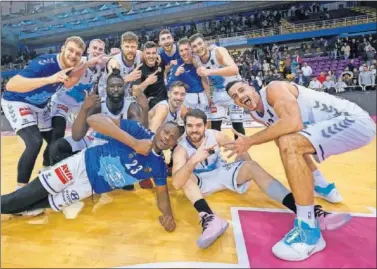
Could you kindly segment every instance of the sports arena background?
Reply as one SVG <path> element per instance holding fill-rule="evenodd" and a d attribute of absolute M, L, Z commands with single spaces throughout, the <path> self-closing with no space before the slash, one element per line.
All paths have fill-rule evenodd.
<path fill-rule="evenodd" d="M 61 1 L 31 1 L 23 2 L 1 1 L 1 94 L 7 81 L 21 70 L 35 57 L 42 54 L 59 52 L 65 38 L 74 35 L 81 36 L 87 43 L 94 38 L 100 38 L 105 41 L 108 54 L 110 48 L 119 48 L 120 36 L 127 31 L 133 31 L 138 34 L 141 45 L 150 39 L 158 43 L 158 33 L 167 27 L 173 33 L 175 41 L 182 37 L 201 32 L 209 43 L 227 48 L 238 65 L 241 76 L 259 90 L 271 80 L 289 80 L 316 90 L 329 92 L 346 98 L 356 103 L 369 112 L 371 116 L 376 116 L 376 74 L 377 60 L 376 9 L 372 2 L 364 1 L 341 1 L 303 2 L 281 1 L 277 2 L 263 1 L 143 1 L 122 2 L 118 1 L 99 2 L 79 1 L 75 2 Z M 12 132 L 12 129 L 1 111 L 1 133 Z M 239 265 L 249 265 L 249 261 L 238 253 L 238 242 L 236 238 Z M 372 75 L 374 80 L 371 85 L 364 83 L 363 76 Z M 213 264 L 209 267 L 230 267 L 234 264 Z M 249 118 L 245 123 L 245 127 L 257 125 Z M 231 127 L 230 122 L 224 122 L 224 126 Z M 256 218 L 263 217 L 261 212 Z M 178 263 L 170 266 L 179 267 Z M 139 267 L 152 267 L 149 265 Z M 225 251 L 231 251 L 225 247 Z"/>
<path fill-rule="evenodd" d="M 34 1 L 22 2 L 2 1 L 1 6 L 2 29 L 1 34 L 1 89 L 2 93 L 8 79 L 19 72 L 32 59 L 40 54 L 58 52 L 65 38 L 71 35 L 79 35 L 87 42 L 93 38 L 101 38 L 105 40 L 107 50 L 113 47 L 119 47 L 119 36 L 128 29 L 134 31 L 138 34 L 142 44 L 149 40 L 157 41 L 159 30 L 166 28 L 170 29 L 176 39 L 201 31 L 209 42 L 228 48 L 238 65 L 242 76 L 258 89 L 273 79 L 287 79 L 314 88 L 320 84 L 310 82 L 316 78 L 323 84 L 328 74 L 333 84 L 328 83 L 328 91 L 341 94 L 353 100 L 375 116 L 375 103 L 370 103 L 370 94 L 375 95 L 375 86 L 365 86 L 359 77 L 363 64 L 368 66 L 367 72 L 372 72 L 376 77 L 376 14 L 371 2 L 355 1 L 294 2 L 284 1 L 275 2 L 223 1 L 174 1 L 90 2 L 50 2 Z M 1 130 L 10 130 L 6 119 L 2 116 Z M 306 61 L 311 70 L 311 74 L 302 69 Z M 327 90 L 322 84 L 319 90 Z"/>

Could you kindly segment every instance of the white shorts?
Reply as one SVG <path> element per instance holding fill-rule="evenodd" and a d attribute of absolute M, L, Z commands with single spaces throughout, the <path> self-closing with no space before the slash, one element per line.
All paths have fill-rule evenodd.
<path fill-rule="evenodd" d="M 245 183 L 241 185 L 237 185 L 237 182 L 236 182 L 239 170 L 245 162 L 241 161 L 230 163 L 225 163 L 221 166 L 211 171 L 207 172 L 199 173 L 200 174 L 194 173 L 198 179 L 198 185 L 203 195 L 208 195 L 212 193 L 226 189 L 231 190 L 240 194 L 244 193 L 248 188 L 250 184 L 250 181 Z"/>
<path fill-rule="evenodd" d="M 88 148 L 92 145 L 95 138 L 93 136 L 89 135 L 85 136 L 85 137 L 78 141 L 73 140 L 72 136 L 67 136 L 63 138 L 71 145 L 72 151 L 73 152 L 80 151 Z"/>
<path fill-rule="evenodd" d="M 48 198 L 51 208 L 57 212 L 79 201 L 91 196 L 93 193 L 92 187 L 89 180 L 86 172 L 85 155 L 85 150 L 84 150 L 59 162 L 53 166 L 39 174 L 39 178 L 44 188 L 50 193 Z"/>
<path fill-rule="evenodd" d="M 212 100 L 213 104 L 211 108 L 211 111 L 210 120 L 214 121 L 218 121 L 223 120 L 229 118 L 233 122 L 242 122 L 243 120 L 243 113 L 244 109 L 236 105 L 233 101 L 229 96 L 226 91 L 222 91 L 224 92 L 214 92 L 213 95 Z"/>
<path fill-rule="evenodd" d="M 1 104 L 5 116 L 16 133 L 22 129 L 30 126 L 37 125 L 40 131 L 43 132 L 52 130 L 52 125 L 50 113 L 48 106 L 44 108 L 39 108 L 30 104 L 22 102 L 14 101 L 9 101 L 2 99 Z"/>
<path fill-rule="evenodd" d="M 187 108 L 195 109 L 199 109 L 203 111 L 207 114 L 209 113 L 209 104 L 208 99 L 204 91 L 199 93 L 187 93 L 185 97 L 184 104 Z"/>
<path fill-rule="evenodd" d="M 372 141 L 376 133 L 376 124 L 368 114 L 364 113 L 357 115 L 345 116 L 341 116 L 325 121 L 309 125 L 299 133 L 307 138 L 312 144 L 316 151 L 314 157 L 317 162 L 321 162 L 330 156 L 340 154 L 360 148 L 366 145 Z"/>
<path fill-rule="evenodd" d="M 50 104 L 51 108 L 51 117 L 57 116 L 61 116 L 68 120 L 69 116 L 69 114 L 72 114 L 77 115 L 80 110 L 83 103 L 84 102 L 78 103 L 77 103 L 75 99 L 68 95 L 63 92 L 64 93 L 59 93 L 55 94 L 52 96 Z"/>

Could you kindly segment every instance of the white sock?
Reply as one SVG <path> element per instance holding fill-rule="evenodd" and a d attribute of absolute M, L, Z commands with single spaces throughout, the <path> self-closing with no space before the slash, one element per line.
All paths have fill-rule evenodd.
<path fill-rule="evenodd" d="M 316 170 L 312 172 L 314 180 L 314 185 L 316 186 L 323 187 L 327 187 L 329 184 L 323 174 L 317 169 L 318 170 Z"/>
<path fill-rule="evenodd" d="M 305 206 L 301 206 L 296 204 L 297 212 L 297 218 L 303 221 L 308 224 L 311 228 L 314 228 L 315 226 L 315 220 L 314 205 Z"/>

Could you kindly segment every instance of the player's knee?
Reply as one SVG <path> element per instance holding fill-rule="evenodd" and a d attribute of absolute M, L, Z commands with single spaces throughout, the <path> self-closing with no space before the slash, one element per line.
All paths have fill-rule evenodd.
<path fill-rule="evenodd" d="M 72 148 L 70 144 L 63 138 L 61 138 L 54 142 L 50 145 L 49 153 L 50 155 L 51 165 L 53 165 L 62 160 L 68 157 L 73 155 Z"/>
<path fill-rule="evenodd" d="M 33 134 L 29 136 L 23 138 L 25 145 L 26 148 L 25 151 L 31 152 L 29 153 L 37 156 L 39 153 L 43 143 L 43 139 L 41 135 L 38 132 L 37 134 Z"/>
<path fill-rule="evenodd" d="M 181 186 L 176 184 L 175 189 L 183 189 L 184 191 L 188 191 L 192 189 L 193 187 L 197 186 L 197 179 L 198 181 L 197 177 L 193 174 L 192 174 L 185 184 L 181 185 Z"/>

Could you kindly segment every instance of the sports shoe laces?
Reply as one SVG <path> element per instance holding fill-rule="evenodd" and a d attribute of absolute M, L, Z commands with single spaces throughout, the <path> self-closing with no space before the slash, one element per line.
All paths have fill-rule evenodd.
<path fill-rule="evenodd" d="M 323 210 L 322 211 L 322 206 L 320 205 L 316 205 L 314 208 L 316 218 L 317 217 L 319 217 L 323 215 L 325 217 L 330 214 L 332 214 L 328 212 Z"/>
<path fill-rule="evenodd" d="M 305 231 L 299 227 L 295 227 L 286 235 L 285 240 L 286 242 L 290 244 L 295 243 L 306 242 L 307 238 Z"/>
<path fill-rule="evenodd" d="M 214 215 L 210 214 L 205 214 L 207 215 L 202 216 L 200 222 L 203 228 L 203 232 L 205 231 L 209 224 L 214 218 Z"/>

